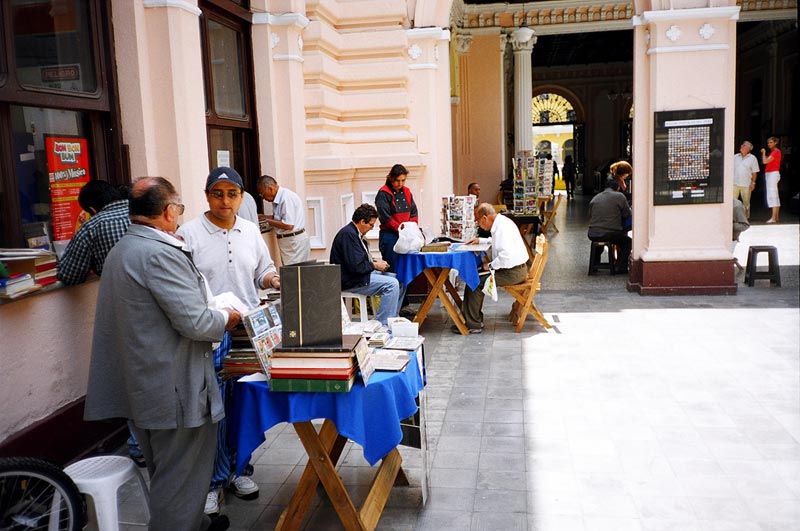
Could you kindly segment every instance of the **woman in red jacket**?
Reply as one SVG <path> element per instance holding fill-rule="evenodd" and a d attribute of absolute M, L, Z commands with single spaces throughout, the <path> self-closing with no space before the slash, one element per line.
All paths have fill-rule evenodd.
<path fill-rule="evenodd" d="M 395 164 L 391 169 L 384 184 L 377 193 L 375 203 L 379 216 L 380 223 L 379 242 L 379 248 L 383 260 L 390 264 L 389 271 L 396 273 L 396 254 L 393 249 L 398 239 L 398 232 L 400 224 L 406 221 L 418 222 L 418 211 L 410 190 L 405 185 L 408 174 L 408 170 L 402 164 Z"/>

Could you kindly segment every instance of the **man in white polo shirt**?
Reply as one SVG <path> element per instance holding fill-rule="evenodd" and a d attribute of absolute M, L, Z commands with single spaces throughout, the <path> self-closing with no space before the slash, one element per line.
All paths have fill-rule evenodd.
<path fill-rule="evenodd" d="M 273 203 L 273 213 L 271 217 L 263 216 L 267 223 L 275 229 L 277 240 L 283 266 L 308 261 L 310 257 L 310 239 L 308 234 L 305 230 L 305 207 L 298 194 L 284 187 L 280 187 L 274 177 L 267 175 L 262 175 L 257 182 L 257 189 L 260 196 L 265 200 Z"/>
<path fill-rule="evenodd" d="M 759 166 L 756 157 L 750 153 L 753 147 L 751 143 L 745 140 L 740 147 L 740 152 L 734 156 L 734 179 L 733 194 L 735 199 L 741 199 L 745 209 L 745 213 L 748 219 L 750 215 L 750 202 L 751 194 L 755 186 L 759 171 Z"/>
<path fill-rule="evenodd" d="M 269 288 L 280 289 L 280 281 L 273 261 L 257 226 L 238 215 L 243 199 L 243 180 L 236 170 L 228 167 L 219 167 L 211 171 L 207 179 L 205 193 L 209 208 L 205 213 L 181 226 L 177 232 L 183 238 L 197 268 L 205 277 L 212 294 L 217 295 L 230 291 L 251 308 L 258 306 L 260 302 L 258 290 Z M 206 502 L 205 511 L 208 515 L 219 513 L 220 489 L 227 488 L 240 499 L 251 500 L 258 497 L 259 488 L 251 478 L 253 467 L 248 464 L 241 475 L 235 475 L 234 466 L 236 460 L 235 449 L 228 445 L 227 422 L 219 421 L 217 452 L 215 458 L 214 471 Z M 227 332 L 222 342 L 214 351 L 214 363 L 216 372 L 222 369 L 222 361 L 230 349 L 230 336 Z M 217 375 L 218 385 L 228 408 L 234 407 L 231 402 L 232 392 L 229 387 L 235 385 L 234 380 L 223 380 Z"/>

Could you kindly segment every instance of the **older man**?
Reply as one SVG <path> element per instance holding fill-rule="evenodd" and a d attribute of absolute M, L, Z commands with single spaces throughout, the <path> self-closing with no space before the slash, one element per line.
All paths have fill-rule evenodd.
<path fill-rule="evenodd" d="M 273 213 L 271 217 L 262 215 L 264 220 L 275 229 L 277 241 L 281 256 L 282 265 L 288 265 L 308 261 L 310 257 L 310 238 L 305 229 L 305 207 L 298 194 L 284 187 L 279 186 L 274 177 L 267 175 L 262 175 L 257 182 L 257 188 L 259 195 L 265 200 L 273 203 Z"/>
<path fill-rule="evenodd" d="M 216 385 L 211 356 L 211 343 L 222 339 L 225 330 L 237 325 L 241 317 L 235 310 L 210 310 L 206 283 L 181 241 L 173 235 L 184 208 L 173 185 L 162 177 L 145 177 L 134 183 L 128 203 L 132 225 L 107 256 L 99 287 L 85 413 L 86 420 L 125 418 L 133 421 L 133 430 L 144 452 L 150 477 L 150 531 L 227 529 L 227 516 L 212 521 L 201 512 L 211 474 L 216 442 L 216 423 L 224 417 L 223 403 Z"/>
<path fill-rule="evenodd" d="M 243 219 L 238 213 L 243 202 L 244 186 L 241 176 L 233 168 L 219 167 L 211 171 L 207 178 L 205 192 L 209 208 L 205 213 L 180 227 L 178 234 L 183 237 L 199 270 L 207 279 L 212 292 L 216 295 L 226 292 L 232 292 L 252 309 L 260 304 L 258 288 L 280 288 L 280 282 L 273 261 L 257 226 Z M 245 500 L 256 499 L 259 494 L 259 487 L 251 478 L 254 468 L 248 465 L 242 475 L 234 475 L 235 451 L 228 443 L 227 423 L 223 419 L 218 426 L 218 442 L 213 475 L 206 501 L 205 514 L 215 514 L 219 512 L 219 489 L 228 488 L 238 497 Z M 223 368 L 222 362 L 229 352 L 230 342 L 228 337 L 213 353 L 215 371 Z M 227 409 L 233 408 L 231 400 L 233 381 L 218 378 L 218 383 L 222 396 L 226 398 Z"/>
<path fill-rule="evenodd" d="M 748 219 L 750 215 L 750 202 L 751 194 L 755 187 L 759 171 L 759 166 L 756 157 L 751 153 L 753 146 L 749 141 L 745 140 L 740 147 L 740 152 L 734 156 L 734 172 L 733 195 L 735 199 L 741 199 Z"/>
<path fill-rule="evenodd" d="M 491 243 L 493 260 L 481 266 L 482 270 L 488 272 L 495 271 L 495 282 L 497 286 L 513 285 L 522 282 L 528 274 L 528 263 L 529 258 L 525 243 L 515 223 L 505 216 L 498 215 L 491 204 L 481 203 L 475 211 L 475 219 L 478 226 L 482 229 L 489 232 L 491 236 L 487 238 L 474 238 L 466 243 Z M 484 316 L 482 310 L 484 299 L 483 287 L 489 275 L 481 275 L 481 283 L 474 291 L 465 285 L 462 309 L 470 334 L 478 334 L 482 332 Z M 459 328 L 452 326 L 452 332 L 460 334 Z"/>

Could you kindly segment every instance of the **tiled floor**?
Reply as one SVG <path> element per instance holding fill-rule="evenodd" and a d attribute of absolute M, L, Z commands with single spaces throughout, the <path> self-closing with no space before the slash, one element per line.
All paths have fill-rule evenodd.
<path fill-rule="evenodd" d="M 402 449 L 412 487 L 394 489 L 378 528 L 386 530 L 551 530 L 555 531 L 698 530 L 800 530 L 800 297 L 798 293 L 798 224 L 756 225 L 742 235 L 736 254 L 744 265 L 748 244 L 771 244 L 779 247 L 783 285 L 780 289 L 760 280 L 753 289 L 740 283 L 737 296 L 644 297 L 624 291 L 625 277 L 587 276 L 589 246 L 585 234 L 585 198 L 563 204 L 556 220 L 560 233 L 551 233 L 551 251 L 537 303 L 555 328 L 549 331 L 530 321 L 519 335 L 504 318 L 511 303 L 507 295 L 486 304 L 486 330 L 482 335 L 455 336 L 439 303 L 423 326 L 428 363 L 427 414 L 431 461 L 431 489 L 426 507 L 421 504 L 419 451 Z M 279 426 L 267 433 L 267 441 L 253 456 L 261 497 L 249 503 L 230 497 L 224 510 L 235 529 L 272 529 L 293 491 L 305 460 L 302 448 L 291 426 Z M 359 448 L 349 443 L 339 469 L 358 506 L 375 471 L 365 464 Z M 318 496 L 316 508 L 305 529 L 315 530 L 342 529 L 329 503 Z"/>

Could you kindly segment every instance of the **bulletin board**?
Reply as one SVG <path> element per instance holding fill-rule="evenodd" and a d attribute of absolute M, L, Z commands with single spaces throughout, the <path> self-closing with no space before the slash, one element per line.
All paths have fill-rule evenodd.
<path fill-rule="evenodd" d="M 724 121 L 724 108 L 656 112 L 654 122 L 654 205 L 660 205 L 718 203 L 723 203 Z"/>

